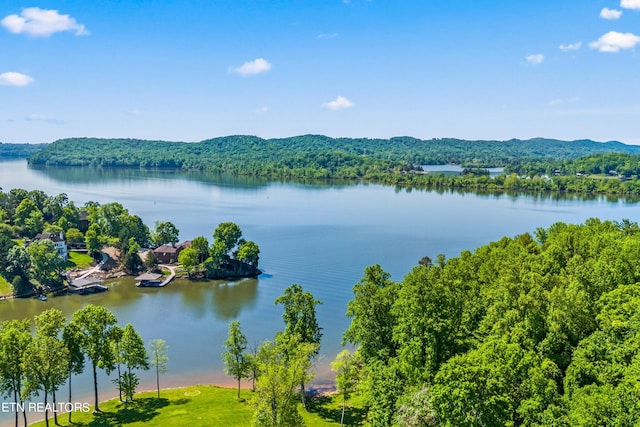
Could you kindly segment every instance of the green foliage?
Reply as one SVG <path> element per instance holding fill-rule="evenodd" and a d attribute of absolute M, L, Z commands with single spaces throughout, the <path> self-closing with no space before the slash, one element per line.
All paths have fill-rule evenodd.
<path fill-rule="evenodd" d="M 368 406 L 368 422 L 372 425 L 414 425 L 418 423 L 462 426 L 499 425 L 634 425 L 640 422 L 637 382 L 640 377 L 640 269 L 640 232 L 636 224 L 629 221 L 614 222 L 589 219 L 582 225 L 554 224 L 547 229 L 536 229 L 536 240 L 528 233 L 500 240 L 448 260 L 440 259 L 434 264 L 425 262 L 415 268 L 399 283 L 393 283 L 379 266 L 367 267 L 364 278 L 354 287 L 354 299 L 348 303 L 348 316 L 353 319 L 344 339 L 357 345 L 363 359 L 361 390 Z"/>
<path fill-rule="evenodd" d="M 41 283 L 47 285 L 55 283 L 60 283 L 62 279 L 60 275 L 63 266 L 63 262 L 58 253 L 58 251 L 52 241 L 46 239 L 41 241 L 35 242 L 29 245 L 26 250 L 31 260 L 33 273 L 33 277 Z"/>
<path fill-rule="evenodd" d="M 374 177 L 381 174 L 409 169 L 415 164 L 465 164 L 473 167 L 501 166 L 527 159 L 556 159 L 575 158 L 589 154 L 617 152 L 638 153 L 638 148 L 614 142 L 604 144 L 586 140 L 572 142 L 542 139 L 499 141 L 468 141 L 450 138 L 423 140 L 407 137 L 397 137 L 389 139 L 331 138 L 320 135 L 307 135 L 276 139 L 263 139 L 253 136 L 236 135 L 189 143 L 127 139 L 74 138 L 56 141 L 30 157 L 29 162 L 35 164 L 82 166 L 197 169 L 246 175 L 312 178 L 342 178 Z"/>
<path fill-rule="evenodd" d="M 331 370 L 336 373 L 336 388 L 343 398 L 341 420 L 340 424 L 343 425 L 347 400 L 356 389 L 361 371 L 361 361 L 358 353 L 352 354 L 349 350 L 345 349 L 338 354 L 333 362 L 331 362 Z"/>
<path fill-rule="evenodd" d="M 199 265 L 199 259 L 198 252 L 191 247 L 189 247 L 184 249 L 179 253 L 178 257 L 178 261 L 187 272 L 190 278 L 195 268 Z"/>
<path fill-rule="evenodd" d="M 392 334 L 395 321 L 391 308 L 396 297 L 396 284 L 390 280 L 390 275 L 377 264 L 366 267 L 364 277 L 353 287 L 354 299 L 349 301 L 346 316 L 352 318 L 351 324 L 344 334 L 343 341 L 358 345 L 360 353 L 365 362 L 372 360 L 381 360 L 385 361 L 396 354 L 396 345 L 393 341 Z"/>
<path fill-rule="evenodd" d="M 317 344 L 301 343 L 285 335 L 281 335 L 275 343 L 267 341 L 263 343 L 258 352 L 257 358 L 260 374 L 256 384 L 256 390 L 251 402 L 254 412 L 252 425 L 263 427 L 296 427 L 305 425 L 298 411 L 298 402 L 296 390 L 298 385 L 307 381 L 311 356 L 319 350 Z"/>
<path fill-rule="evenodd" d="M 177 227 L 172 223 L 168 221 L 156 221 L 155 224 L 154 231 L 151 236 L 151 240 L 156 246 L 160 246 L 166 244 L 171 244 L 175 245 L 179 240 L 179 231 Z"/>
<path fill-rule="evenodd" d="M 241 379 L 249 377 L 250 363 L 246 356 L 245 351 L 247 347 L 247 339 L 241 331 L 239 321 L 234 321 L 230 323 L 228 337 L 224 344 L 225 352 L 222 353 L 222 357 L 225 364 L 225 372 L 237 380 L 238 386 L 238 399 L 240 399 L 240 383 Z"/>
<path fill-rule="evenodd" d="M 167 351 L 168 347 L 165 341 L 161 339 L 153 339 L 149 344 L 149 351 L 150 361 L 151 365 L 155 368 L 156 373 L 157 387 L 157 397 L 160 398 L 160 383 L 159 379 L 161 373 L 167 373 L 167 368 L 168 358 Z"/>
<path fill-rule="evenodd" d="M 236 247 L 242 236 L 242 232 L 239 226 L 232 222 L 223 222 L 218 225 L 214 231 L 213 235 L 214 239 L 214 245 L 219 242 L 221 248 L 224 253 L 227 253 L 231 251 Z"/>
<path fill-rule="evenodd" d="M 21 321 L 15 320 L 0 323 L 0 392 L 3 396 L 12 400 L 15 404 L 24 402 L 29 396 L 28 390 L 24 388 L 25 366 L 27 355 L 27 351 L 31 346 L 32 338 L 30 330 L 30 322 L 26 320 Z M 15 411 L 15 418 L 16 426 L 18 423 L 18 411 Z M 24 418 L 26 425 L 26 414 L 23 414 Z"/>
<path fill-rule="evenodd" d="M 108 373 L 115 368 L 115 357 L 111 345 L 111 337 L 114 327 L 117 322 L 116 317 L 104 307 L 90 304 L 72 314 L 71 322 L 78 332 L 77 338 L 79 338 L 80 347 L 91 362 L 93 373 L 95 402 L 94 405 L 96 411 L 99 411 L 98 403 L 99 403 L 98 393 L 97 370 L 99 368 L 104 369 Z"/>
<path fill-rule="evenodd" d="M 237 255 L 237 259 L 250 265 L 257 268 L 258 264 L 260 251 L 258 245 L 251 241 L 243 241 L 240 245 Z"/>

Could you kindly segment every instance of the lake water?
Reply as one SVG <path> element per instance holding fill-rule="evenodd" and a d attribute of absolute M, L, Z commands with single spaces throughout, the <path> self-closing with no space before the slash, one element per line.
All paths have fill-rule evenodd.
<path fill-rule="evenodd" d="M 0 186 L 6 192 L 12 188 L 39 189 L 50 195 L 65 192 L 78 206 L 89 200 L 105 203 L 118 201 L 152 228 L 156 220 L 171 220 L 180 230 L 180 239 L 187 240 L 202 234 L 209 239 L 218 223 L 231 220 L 240 226 L 246 239 L 255 241 L 261 248 L 260 267 L 264 272 L 258 279 L 235 282 L 192 282 L 176 280 L 163 289 L 137 289 L 130 278 L 109 282 L 109 292 L 95 295 L 56 297 L 43 302 L 32 299 L 0 302 L 0 320 L 29 317 L 51 307 L 60 308 L 67 316 L 88 303 L 101 304 L 115 313 L 121 325 L 132 323 L 146 341 L 157 338 L 164 339 L 169 347 L 169 372 L 160 379 L 164 386 L 191 383 L 233 383 L 224 374 L 220 355 L 230 321 L 238 319 L 250 343 L 273 337 L 276 331 L 283 329 L 281 306 L 274 306 L 274 300 L 292 283 L 299 283 L 323 303 L 318 309 L 318 319 L 324 335 L 317 370 L 318 382 L 331 380 L 328 364 L 341 349 L 341 335 L 350 322 L 344 315 L 354 285 L 361 277 L 366 266 L 378 263 L 398 281 L 426 254 L 433 259 L 440 253 L 450 257 L 500 238 L 531 231 L 558 221 L 580 223 L 591 217 L 618 220 L 625 218 L 639 221 L 639 204 L 599 197 L 589 199 L 523 195 L 485 195 L 453 192 L 407 191 L 389 186 L 363 183 L 337 184 L 306 184 L 188 173 L 76 169 L 31 169 L 24 160 L 0 161 Z M 89 399 L 91 383 L 88 373 L 76 381 L 76 396 Z M 114 396 L 115 388 L 104 375 L 101 380 L 101 397 Z M 155 377 L 150 371 L 142 375 L 142 389 L 153 389 Z M 6 414 L 0 414 L 0 425 L 8 420 Z"/>

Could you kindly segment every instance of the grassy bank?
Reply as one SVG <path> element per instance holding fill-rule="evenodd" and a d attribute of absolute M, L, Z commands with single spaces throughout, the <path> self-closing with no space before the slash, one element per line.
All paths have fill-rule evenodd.
<path fill-rule="evenodd" d="M 135 401 L 125 406 L 117 398 L 100 404 L 102 413 L 97 414 L 77 412 L 73 414 L 73 423 L 68 423 L 68 414 L 61 414 L 58 418 L 61 426 L 90 427 L 125 426 L 134 427 L 140 426 L 151 427 L 157 426 L 188 427 L 208 426 L 243 427 L 251 425 L 252 411 L 248 401 L 237 401 L 236 389 L 202 385 L 160 391 L 162 396 L 158 400 L 156 392 L 147 392 L 136 394 Z M 340 426 L 341 401 L 328 397 L 319 397 L 313 401 L 308 412 L 300 409 L 308 427 Z M 361 425 L 363 413 L 359 407 L 351 410 L 345 418 L 345 425 Z M 250 399 L 251 391 L 243 390 L 243 397 Z M 32 425 L 39 427 L 45 426 L 46 422 L 42 421 Z M 50 413 L 50 425 L 54 425 L 53 418 Z"/>

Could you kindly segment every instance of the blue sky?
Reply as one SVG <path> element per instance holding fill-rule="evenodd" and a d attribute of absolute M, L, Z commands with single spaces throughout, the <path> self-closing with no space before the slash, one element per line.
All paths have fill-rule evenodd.
<path fill-rule="evenodd" d="M 59 138 L 79 136 L 116 137 L 193 141 L 233 134 L 250 134 L 268 138 L 314 133 L 338 137 L 387 137 L 405 135 L 426 139 L 444 137 L 475 139 L 548 138 L 611 140 L 640 145 L 640 0 L 501 0 L 403 0 L 247 1 L 243 0 L 157 1 L 43 1 L 34 3 L 0 0 L 0 142 L 49 142 Z"/>

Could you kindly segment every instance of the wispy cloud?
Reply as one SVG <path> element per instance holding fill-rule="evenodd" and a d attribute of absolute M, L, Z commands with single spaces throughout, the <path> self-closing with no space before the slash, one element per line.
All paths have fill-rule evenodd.
<path fill-rule="evenodd" d="M 270 71 L 272 67 L 271 63 L 261 57 L 252 61 L 246 62 L 239 67 L 229 67 L 229 73 L 236 73 L 242 75 L 253 75 L 262 73 Z"/>
<path fill-rule="evenodd" d="M 557 98 L 559 99 L 554 99 L 548 102 L 549 107 L 550 106 L 556 106 L 564 104 L 575 104 L 579 102 L 580 101 L 580 97 L 575 96 L 567 99 Z"/>
<path fill-rule="evenodd" d="M 256 110 L 256 113 L 261 114 L 265 114 L 269 112 L 270 111 L 269 107 L 265 105 L 261 107 Z"/>
<path fill-rule="evenodd" d="M 605 52 L 614 53 L 618 52 L 622 49 L 631 49 L 640 42 L 640 37 L 632 33 L 620 33 L 615 31 L 611 31 L 601 36 L 597 41 L 589 43 L 589 48 L 596 49 L 601 52 Z"/>
<path fill-rule="evenodd" d="M 640 0 L 621 0 L 620 5 L 622 8 L 631 9 L 640 9 Z"/>
<path fill-rule="evenodd" d="M 317 35 L 317 38 L 321 39 L 330 38 L 334 38 L 339 36 L 339 33 L 332 33 L 328 34 L 322 33 Z"/>
<path fill-rule="evenodd" d="M 7 86 L 14 86 L 19 87 L 26 86 L 34 82 L 33 78 L 27 75 L 15 72 L 6 72 L 1 74 L 0 75 L 0 85 Z"/>
<path fill-rule="evenodd" d="M 15 14 L 6 16 L 0 22 L 9 32 L 16 34 L 26 34 L 35 37 L 47 37 L 56 32 L 71 31 L 75 31 L 75 35 L 87 35 L 89 34 L 84 25 L 77 23 L 77 21 L 69 15 L 62 15 L 56 10 L 39 9 L 38 7 L 24 8 L 19 16 Z"/>
<path fill-rule="evenodd" d="M 42 122 L 50 124 L 60 125 L 64 124 L 64 121 L 56 118 L 37 114 L 32 114 L 26 117 L 25 116 L 25 121 L 32 122 Z"/>
<path fill-rule="evenodd" d="M 345 97 L 341 96 L 338 96 L 335 100 L 328 102 L 324 103 L 322 107 L 335 111 L 350 108 L 354 106 L 354 103 L 353 103 Z"/>
<path fill-rule="evenodd" d="M 613 9 L 610 9 L 605 7 L 601 10 L 600 15 L 601 18 L 609 20 L 616 20 L 620 18 L 622 14 L 622 11 Z"/>
<path fill-rule="evenodd" d="M 525 58 L 528 63 L 531 64 L 535 65 L 540 64 L 544 61 L 544 57 L 545 58 L 543 54 L 531 54 L 533 55 L 529 55 Z"/>
<path fill-rule="evenodd" d="M 582 44 L 582 42 L 578 42 L 574 43 L 564 44 L 559 45 L 559 49 L 563 51 L 571 51 L 578 50 L 581 48 Z"/>

